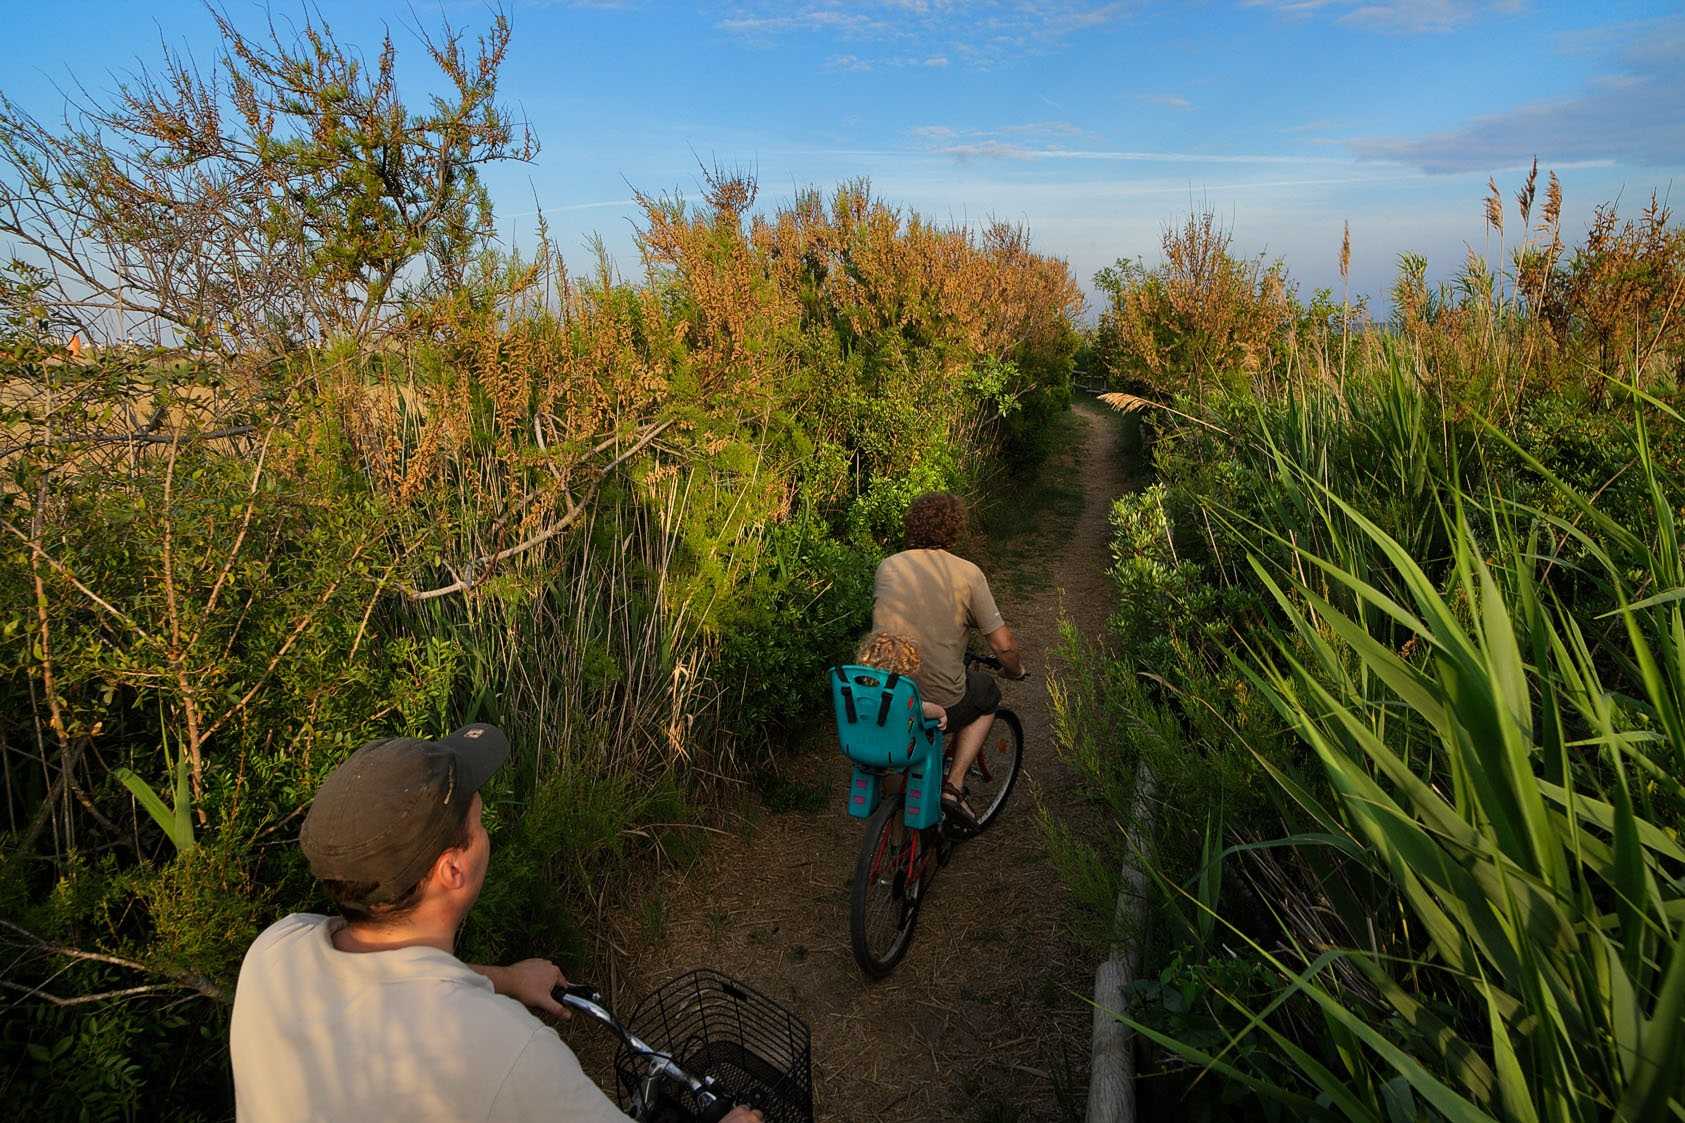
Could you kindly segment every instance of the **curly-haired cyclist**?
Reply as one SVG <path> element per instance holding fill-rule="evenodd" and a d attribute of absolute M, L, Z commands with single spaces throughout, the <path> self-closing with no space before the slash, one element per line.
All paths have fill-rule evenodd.
<path fill-rule="evenodd" d="M 872 631 L 904 636 L 915 642 L 922 660 L 914 676 L 924 699 L 944 708 L 954 748 L 952 765 L 943 785 L 944 812 L 975 821 L 974 813 L 964 799 L 964 779 L 983 744 L 1001 700 L 998 684 L 987 672 L 965 668 L 964 657 L 970 628 L 981 632 L 1010 675 L 1021 679 L 1025 672 L 1015 638 L 999 612 L 984 574 L 978 566 L 952 552 L 966 530 L 966 510 L 960 498 L 946 493 L 929 493 L 914 500 L 903 516 L 907 548 L 885 559 L 876 569 Z"/>

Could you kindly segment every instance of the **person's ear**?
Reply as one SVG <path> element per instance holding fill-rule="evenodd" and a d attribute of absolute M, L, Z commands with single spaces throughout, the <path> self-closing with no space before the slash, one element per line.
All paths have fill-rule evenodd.
<path fill-rule="evenodd" d="M 464 850 L 446 848 L 435 862 L 429 877 L 439 888 L 452 891 L 462 888 L 468 881 L 468 872 Z"/>

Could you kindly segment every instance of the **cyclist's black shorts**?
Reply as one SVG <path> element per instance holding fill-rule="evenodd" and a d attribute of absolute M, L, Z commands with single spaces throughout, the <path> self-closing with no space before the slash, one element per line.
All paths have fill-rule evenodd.
<path fill-rule="evenodd" d="M 1001 694 L 998 682 L 993 675 L 974 667 L 966 669 L 966 686 L 962 699 L 947 708 L 948 720 L 947 737 L 952 738 L 962 729 L 983 715 L 991 714 L 1000 707 Z"/>

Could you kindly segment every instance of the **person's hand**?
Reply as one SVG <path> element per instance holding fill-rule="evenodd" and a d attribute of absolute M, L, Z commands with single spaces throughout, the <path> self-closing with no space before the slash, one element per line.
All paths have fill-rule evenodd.
<path fill-rule="evenodd" d="M 764 1116 L 760 1111 L 741 1106 L 734 1109 L 723 1119 L 721 1123 L 764 1123 Z"/>
<path fill-rule="evenodd" d="M 505 967 L 497 968 L 490 975 L 497 993 L 516 999 L 533 1010 L 564 1018 L 570 1018 L 572 1013 L 552 996 L 552 988 L 567 985 L 568 981 L 560 968 L 546 959 L 532 958 Z"/>
<path fill-rule="evenodd" d="M 946 709 L 937 705 L 937 724 L 939 730 L 944 731 L 948 730 L 948 717 Z"/>

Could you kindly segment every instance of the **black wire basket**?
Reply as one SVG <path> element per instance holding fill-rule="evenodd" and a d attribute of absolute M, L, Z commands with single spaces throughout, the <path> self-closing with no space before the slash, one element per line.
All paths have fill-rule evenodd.
<path fill-rule="evenodd" d="M 628 1029 L 652 1047 L 669 1054 L 682 1068 L 699 1077 L 712 1077 L 716 1093 L 762 1111 L 768 1123 L 813 1123 L 810 1031 L 804 1020 L 755 990 L 709 969 L 698 969 L 671 980 L 646 997 L 634 1010 Z M 645 1073 L 645 1063 L 623 1046 L 615 1060 L 623 1104 Z M 667 1092 L 687 1114 L 700 1110 L 693 1096 L 669 1084 Z"/>

